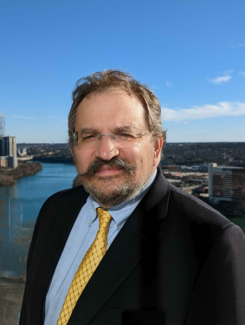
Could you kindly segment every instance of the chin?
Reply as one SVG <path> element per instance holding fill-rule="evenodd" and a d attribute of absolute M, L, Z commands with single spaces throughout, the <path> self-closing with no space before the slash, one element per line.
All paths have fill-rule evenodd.
<path fill-rule="evenodd" d="M 91 194 L 98 203 L 105 208 L 110 208 L 120 204 L 131 199 L 135 198 L 141 191 L 145 184 L 143 180 L 136 182 L 132 177 L 127 180 L 123 179 L 116 181 L 116 177 L 106 177 L 106 179 L 102 178 L 101 180 L 89 182 L 89 181 L 84 183 L 84 187 L 87 192 Z"/>

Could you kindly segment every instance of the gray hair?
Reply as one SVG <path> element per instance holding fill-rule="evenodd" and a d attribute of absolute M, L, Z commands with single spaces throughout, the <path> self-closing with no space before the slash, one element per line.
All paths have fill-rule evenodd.
<path fill-rule="evenodd" d="M 77 81 L 76 86 L 72 94 L 72 98 L 73 102 L 70 111 L 68 119 L 68 131 L 70 147 L 73 151 L 74 140 L 73 139 L 73 134 L 75 130 L 76 115 L 78 107 L 84 98 L 91 93 L 98 93 L 110 88 L 119 88 L 131 95 L 135 95 L 140 101 L 145 109 L 146 122 L 153 137 L 162 137 L 165 145 L 166 137 L 166 130 L 163 131 L 161 119 L 161 107 L 158 99 L 149 87 L 140 83 L 129 74 L 118 70 L 105 70 L 101 72 L 96 72 L 91 75 L 82 78 Z"/>

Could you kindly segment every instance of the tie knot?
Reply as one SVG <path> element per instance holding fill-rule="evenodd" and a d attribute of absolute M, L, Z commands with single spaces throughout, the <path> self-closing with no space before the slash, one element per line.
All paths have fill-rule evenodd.
<path fill-rule="evenodd" d="M 104 231 L 106 232 L 108 231 L 110 222 L 112 218 L 108 211 L 103 209 L 99 207 L 99 208 L 96 209 L 98 214 L 99 220 L 99 229 L 100 231 Z"/>

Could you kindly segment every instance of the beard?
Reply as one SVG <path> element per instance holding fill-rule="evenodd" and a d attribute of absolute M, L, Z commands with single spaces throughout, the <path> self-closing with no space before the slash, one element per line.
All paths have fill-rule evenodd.
<path fill-rule="evenodd" d="M 94 198 L 102 207 L 106 208 L 110 208 L 120 204 L 124 202 L 134 198 L 140 193 L 142 189 L 147 183 L 152 173 L 153 169 L 153 164 L 145 178 L 135 179 L 135 172 L 140 169 L 141 165 L 134 165 L 118 157 L 115 157 L 108 161 L 105 161 L 97 157 L 94 161 L 92 161 L 85 173 L 79 174 L 81 182 L 87 192 L 91 194 Z M 101 177 L 96 175 L 96 172 L 99 171 L 102 166 L 115 167 L 122 169 L 123 174 L 112 176 Z"/>

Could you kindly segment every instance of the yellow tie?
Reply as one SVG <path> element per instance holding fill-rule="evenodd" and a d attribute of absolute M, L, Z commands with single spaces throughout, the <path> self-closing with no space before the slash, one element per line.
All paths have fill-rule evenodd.
<path fill-rule="evenodd" d="M 106 252 L 107 244 L 107 236 L 111 219 L 109 212 L 100 208 L 96 208 L 99 219 L 99 229 L 93 243 L 92 244 L 86 253 L 74 277 L 67 294 L 62 308 L 58 320 L 57 325 L 63 325 L 67 324 L 75 306 L 79 298 L 94 272 L 101 261 Z"/>

